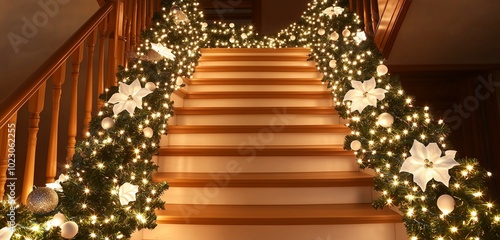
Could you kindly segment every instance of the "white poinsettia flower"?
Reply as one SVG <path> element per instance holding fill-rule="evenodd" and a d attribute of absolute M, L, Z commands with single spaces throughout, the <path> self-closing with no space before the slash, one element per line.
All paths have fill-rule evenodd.
<path fill-rule="evenodd" d="M 455 166 L 461 165 L 454 160 L 457 151 L 446 151 L 445 156 L 441 156 L 442 152 L 436 143 L 431 143 L 426 146 L 415 139 L 413 145 L 410 151 L 411 156 L 405 160 L 401 168 L 400 172 L 407 172 L 413 174 L 413 181 L 425 192 L 427 183 L 432 179 L 441 182 L 448 187 L 449 185 L 450 176 L 448 171 Z"/>
<path fill-rule="evenodd" d="M 0 229 L 0 240 L 7 240 L 11 239 L 12 236 L 14 232 L 12 227 L 2 227 L 4 228 Z"/>
<path fill-rule="evenodd" d="M 63 187 L 62 189 L 61 183 L 66 182 L 68 179 L 69 181 L 69 176 L 62 174 L 60 174 L 59 179 L 52 183 L 47 183 L 46 186 L 47 187 L 52 189 L 56 191 L 63 192 Z"/>
<path fill-rule="evenodd" d="M 351 101 L 350 110 L 353 112 L 357 110 L 360 114 L 364 109 L 365 107 L 370 106 L 377 106 L 377 100 L 383 100 L 387 91 L 381 88 L 376 88 L 376 82 L 374 78 L 369 79 L 362 82 L 360 81 L 351 81 L 351 84 L 354 89 L 348 91 L 344 97 L 343 101 Z"/>
<path fill-rule="evenodd" d="M 139 186 L 128 183 L 124 183 L 119 189 L 119 197 L 121 205 L 128 205 L 129 202 L 132 202 L 136 200 L 136 195 L 138 191 Z"/>
<path fill-rule="evenodd" d="M 355 37 L 354 38 L 355 41 L 359 43 L 360 42 L 367 40 L 367 37 L 365 32 L 363 31 L 358 31 Z"/>
<path fill-rule="evenodd" d="M 172 53 L 172 49 L 170 49 L 164 46 L 160 43 L 151 43 L 151 48 L 159 54 L 165 58 L 170 59 L 168 60 L 173 60 L 175 59 L 175 55 Z"/>
<path fill-rule="evenodd" d="M 182 23 L 185 23 L 190 21 L 188 17 L 184 12 L 179 10 L 174 12 L 174 22 L 177 26 L 178 25 Z"/>
<path fill-rule="evenodd" d="M 136 107 L 142 110 L 142 98 L 146 96 L 152 92 L 151 90 L 141 87 L 139 80 L 136 80 L 129 85 L 124 83 L 120 83 L 119 88 L 119 92 L 114 94 L 109 100 L 108 103 L 114 104 L 113 111 L 115 115 L 117 115 L 126 109 L 130 114 L 133 114 Z"/>
<path fill-rule="evenodd" d="M 46 187 L 50 188 L 56 191 L 61 192 L 63 191 L 63 189 L 59 182 L 55 181 L 57 182 L 50 183 L 46 183 Z"/>
<path fill-rule="evenodd" d="M 68 179 L 69 181 L 69 176 L 64 174 L 60 174 L 60 175 L 57 181 L 61 182 L 62 183 L 67 181 Z"/>
<path fill-rule="evenodd" d="M 337 7 L 330 7 L 324 10 L 323 13 L 331 17 L 334 16 L 332 15 L 338 16 L 342 14 L 344 10 L 344 8 L 336 6 Z"/>

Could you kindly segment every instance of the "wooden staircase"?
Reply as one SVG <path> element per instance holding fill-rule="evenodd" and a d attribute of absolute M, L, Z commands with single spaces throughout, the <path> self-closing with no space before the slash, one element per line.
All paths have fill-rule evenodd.
<path fill-rule="evenodd" d="M 349 131 L 332 106 L 332 98 L 328 90 L 320 83 L 321 75 L 316 70 L 314 62 L 306 61 L 310 50 L 301 48 L 289 49 L 203 49 L 199 65 L 192 79 L 186 81 L 186 90 L 175 97 L 176 115 L 169 123 L 169 134 L 164 137 L 158 159 L 159 171 L 155 176 L 155 181 L 167 181 L 172 185 L 164 196 L 166 210 L 158 212 L 158 225 L 156 229 L 143 231 L 138 239 L 189 240 L 199 239 L 208 240 L 277 240 L 322 239 L 363 240 L 394 240 L 407 239 L 400 215 L 390 209 L 376 210 L 371 207 L 373 196 L 373 179 L 371 175 L 359 171 L 353 153 L 342 149 L 344 137 Z"/>

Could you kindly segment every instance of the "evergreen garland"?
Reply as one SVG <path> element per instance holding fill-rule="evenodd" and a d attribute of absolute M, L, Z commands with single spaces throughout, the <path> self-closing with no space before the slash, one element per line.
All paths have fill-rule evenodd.
<path fill-rule="evenodd" d="M 361 168 L 375 170 L 375 189 L 382 194 L 373 204 L 374 208 L 397 207 L 402 212 L 407 231 L 411 239 L 500 239 L 499 225 L 500 215 L 493 203 L 487 202 L 487 190 L 484 183 L 491 175 L 479 166 L 477 160 L 468 158 L 458 159 L 459 166 L 451 168 L 449 187 L 435 180 L 429 182 L 425 192 L 413 181 L 414 175 L 401 171 L 401 166 L 409 155 L 415 140 L 424 144 L 437 143 L 443 152 L 451 148 L 445 139 L 450 130 L 441 121 L 434 119 L 429 113 L 428 107 L 414 106 L 413 99 L 404 92 L 398 79 L 377 70 L 383 63 L 383 59 L 372 41 L 363 39 L 362 23 L 356 15 L 345 10 L 341 14 L 330 16 L 322 12 L 328 8 L 336 6 L 346 8 L 349 1 L 312 0 L 302 18 L 274 36 L 259 36 L 251 26 L 237 27 L 232 24 L 218 22 L 206 24 L 196 0 L 183 0 L 171 1 L 163 0 L 163 10 L 154 16 L 154 26 L 142 34 L 144 41 L 131 61 L 128 69 L 121 67 L 116 75 L 121 83 L 129 84 L 138 79 L 144 88 L 147 82 L 155 83 L 156 88 L 152 93 L 143 98 L 143 109 L 136 109 L 133 115 L 123 112 L 114 116 L 112 104 L 107 103 L 90 123 L 88 137 L 77 144 L 76 152 L 71 163 L 67 168 L 68 181 L 62 182 L 63 192 L 59 192 L 60 202 L 58 208 L 48 216 L 37 216 L 19 204 L 16 210 L 16 228 L 12 239 L 61 239 L 60 228 L 49 226 L 52 215 L 58 211 L 79 225 L 79 232 L 75 239 L 127 239 L 137 229 L 156 227 L 156 216 L 154 211 L 164 206 L 161 196 L 168 187 L 167 183 L 153 183 L 153 174 L 158 168 L 150 159 L 158 151 L 160 138 L 168 129 L 166 122 L 174 113 L 170 95 L 181 87 L 177 79 L 192 76 L 202 48 L 228 47 L 233 48 L 265 48 L 306 47 L 311 49 L 311 60 L 316 62 L 318 70 L 324 75 L 323 82 L 331 89 L 336 109 L 342 118 L 348 120 L 352 133 L 346 137 L 344 148 L 350 151 L 352 141 L 359 141 L 362 145 L 355 153 Z M 376 86 L 387 91 L 383 100 L 377 102 L 377 106 L 368 106 L 362 111 L 351 111 L 349 102 L 343 100 L 347 92 L 353 89 L 351 81 L 364 81 L 372 78 L 376 79 Z M 121 206 L 117 191 L 125 182 L 139 186 L 136 200 Z M 437 205 L 437 199 L 443 195 L 451 195 L 456 203 L 453 212 L 443 214 Z M 151 43 L 161 43 L 176 56 L 173 60 L 160 57 L 151 48 Z M 0 206 L 1 218 L 0 227 L 6 227 L 12 205 L 4 200 Z M 383 127 L 377 122 L 381 113 L 388 113 L 394 117 L 394 123 L 389 127 Z M 113 87 L 100 97 L 106 103 L 113 94 L 118 92 L 118 87 Z M 108 117 L 112 117 L 115 125 L 108 129 L 103 129 L 101 122 Z M 150 139 L 142 131 L 147 127 L 152 128 L 154 133 Z M 187 19 L 183 19 L 179 12 L 184 13 Z"/>

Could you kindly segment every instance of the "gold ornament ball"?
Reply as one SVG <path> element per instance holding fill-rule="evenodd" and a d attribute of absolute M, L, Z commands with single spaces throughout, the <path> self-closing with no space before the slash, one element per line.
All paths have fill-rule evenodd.
<path fill-rule="evenodd" d="M 152 82 L 147 82 L 145 86 L 145 88 L 151 91 L 154 91 L 156 88 L 156 84 Z"/>
<path fill-rule="evenodd" d="M 345 28 L 342 32 L 342 35 L 345 37 L 349 37 L 351 34 L 350 30 L 346 29 Z"/>
<path fill-rule="evenodd" d="M 144 136 L 147 138 L 149 138 L 153 137 L 154 133 L 153 129 L 149 127 L 147 127 L 143 129 Z"/>
<path fill-rule="evenodd" d="M 318 31 L 318 34 L 322 36 L 323 35 L 326 33 L 326 30 L 322 28 L 321 27 Z"/>
<path fill-rule="evenodd" d="M 176 85 L 180 86 L 180 85 L 184 84 L 184 81 L 182 77 L 177 77 L 176 81 Z"/>
<path fill-rule="evenodd" d="M 450 213 L 454 210 L 455 206 L 455 201 L 453 197 L 449 195 L 445 194 L 443 195 L 442 195 L 438 198 L 437 203 L 438 208 L 442 211 L 442 213 L 446 215 Z"/>
<path fill-rule="evenodd" d="M 61 213 L 57 213 L 56 216 L 55 214 L 51 221 L 51 225 L 54 226 L 59 226 L 63 224 L 63 223 L 67 221 L 66 220 L 65 215 Z"/>
<path fill-rule="evenodd" d="M 379 65 L 377 68 L 377 74 L 380 76 L 386 75 L 388 72 L 388 67 L 382 64 L 383 65 Z"/>
<path fill-rule="evenodd" d="M 61 230 L 61 237 L 65 238 L 66 239 L 71 239 L 75 237 L 78 233 L 79 228 L 77 224 L 73 221 L 69 221 L 64 223 L 60 226 Z"/>
<path fill-rule="evenodd" d="M 362 145 L 360 141 L 356 140 L 355 140 L 351 142 L 350 145 L 351 149 L 355 151 L 357 151 L 361 149 Z"/>
<path fill-rule="evenodd" d="M 333 32 L 330 36 L 331 39 L 335 41 L 337 41 L 339 38 L 339 34 L 337 32 Z"/>
<path fill-rule="evenodd" d="M 387 113 L 383 113 L 379 115 L 378 120 L 379 125 L 385 128 L 388 128 L 392 126 L 394 122 L 394 118 L 391 114 Z"/>
<path fill-rule="evenodd" d="M 336 60 L 332 60 L 329 62 L 329 66 L 332 68 L 335 68 L 337 65 L 337 61 Z"/>
<path fill-rule="evenodd" d="M 30 211 L 37 215 L 41 215 L 49 213 L 55 210 L 59 202 L 58 195 L 53 189 L 45 187 L 40 187 L 35 189 L 28 195 L 27 200 L 27 206 Z"/>
<path fill-rule="evenodd" d="M 115 122 L 114 122 L 113 118 L 109 117 L 107 117 L 103 119 L 101 123 L 102 128 L 106 130 L 114 126 Z"/>

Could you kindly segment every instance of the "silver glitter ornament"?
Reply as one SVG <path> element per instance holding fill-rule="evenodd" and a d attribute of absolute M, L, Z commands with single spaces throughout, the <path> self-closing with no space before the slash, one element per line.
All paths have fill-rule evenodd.
<path fill-rule="evenodd" d="M 58 204 L 59 198 L 58 200 L 58 195 L 53 189 L 45 187 L 38 187 L 29 194 L 27 198 L 27 206 L 30 211 L 37 215 L 41 215 L 49 213 L 55 210 Z"/>

